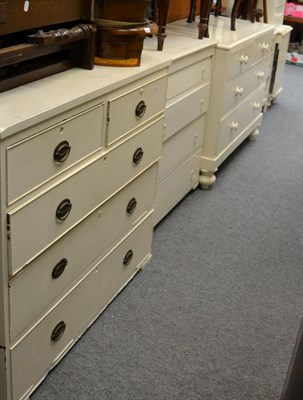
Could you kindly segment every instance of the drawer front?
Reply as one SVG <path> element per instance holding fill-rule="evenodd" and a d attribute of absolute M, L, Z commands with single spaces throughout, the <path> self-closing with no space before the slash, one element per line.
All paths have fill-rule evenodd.
<path fill-rule="evenodd" d="M 155 193 L 158 165 L 154 164 L 111 199 L 105 203 L 79 225 L 43 254 L 20 274 L 10 281 L 9 297 L 10 301 L 10 335 L 11 341 L 24 329 L 45 311 L 58 297 L 63 295 L 67 288 L 91 265 L 107 251 L 141 218 L 153 209 L 155 198 Z"/>
<path fill-rule="evenodd" d="M 169 75 L 168 79 L 167 90 L 167 101 L 178 95 L 198 85 L 205 83 L 210 80 L 211 74 L 211 65 L 212 58 L 207 58 L 196 63 L 188 66 Z"/>
<path fill-rule="evenodd" d="M 248 71 L 227 84 L 224 91 L 224 96 L 223 115 L 234 108 L 248 96 L 260 85 L 265 82 L 270 72 L 270 57 L 268 57 L 260 63 L 255 65 Z"/>
<path fill-rule="evenodd" d="M 162 155 L 159 166 L 159 180 L 170 171 L 175 168 L 183 160 L 197 150 L 202 147 L 205 125 L 205 113 L 194 121 L 181 130 L 164 142 L 163 147 Z"/>
<path fill-rule="evenodd" d="M 11 349 L 11 362 L 13 394 L 13 400 L 19 399 L 30 390 L 32 384 L 39 381 L 43 376 L 75 342 L 91 323 L 150 257 L 152 234 L 152 219 L 150 216 L 98 265 L 26 336 Z M 133 254 L 132 259 L 130 250 Z M 30 368 L 28 367 L 30 359 Z"/>
<path fill-rule="evenodd" d="M 129 92 L 108 100 L 107 127 L 107 143 L 108 145 L 118 140 L 122 137 L 126 135 L 132 130 L 141 125 L 160 112 L 164 111 L 165 104 L 167 77 L 160 77 L 162 78 L 156 79 Z"/>
<path fill-rule="evenodd" d="M 77 115 L 61 122 L 7 148 L 7 199 L 9 204 L 23 195 L 29 192 L 67 169 L 102 147 L 102 141 L 104 105 L 100 104 Z"/>
<path fill-rule="evenodd" d="M 158 121 L 148 126 L 130 139 L 90 165 L 25 206 L 9 213 L 8 219 L 10 232 L 9 248 L 10 262 L 10 274 L 14 275 L 21 267 L 27 264 L 67 232 L 100 205 L 157 160 L 161 154 L 163 135 L 163 117 Z M 62 221 L 62 214 L 66 217 Z M 30 237 L 29 241 L 24 237 Z M 57 218 L 57 213 L 61 219 Z"/>
<path fill-rule="evenodd" d="M 274 40 L 274 35 L 273 31 L 271 31 L 257 38 L 254 42 L 254 53 L 253 64 L 257 63 L 258 62 L 271 54 L 273 50 Z"/>
<path fill-rule="evenodd" d="M 253 62 L 254 50 L 254 44 L 251 42 L 234 50 L 230 51 L 228 58 L 226 72 L 227 81 L 228 81 L 245 72 L 249 69 Z"/>
<path fill-rule="evenodd" d="M 166 108 L 165 113 L 165 123 L 164 140 L 166 140 L 198 117 L 207 111 L 209 102 L 210 83 L 199 88 L 179 99 L 175 102 L 170 103 Z"/>
<path fill-rule="evenodd" d="M 182 164 L 175 169 L 159 183 L 156 196 L 156 207 L 154 215 L 154 225 L 156 225 L 167 213 L 173 209 L 176 205 L 184 196 L 198 185 L 199 178 L 201 151 L 199 150 Z"/>
<path fill-rule="evenodd" d="M 217 152 L 217 156 L 229 146 L 252 122 L 260 115 L 264 101 L 265 83 L 255 92 L 243 103 L 238 107 L 230 114 L 221 121 L 218 141 Z"/>

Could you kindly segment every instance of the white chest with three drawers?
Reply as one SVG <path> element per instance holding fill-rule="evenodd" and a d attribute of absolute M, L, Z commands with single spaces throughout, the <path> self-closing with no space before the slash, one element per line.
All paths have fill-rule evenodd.
<path fill-rule="evenodd" d="M 172 61 L 168 71 L 168 81 L 166 97 L 164 138 L 162 155 L 159 166 L 159 173 L 156 200 L 156 208 L 154 218 L 155 225 L 189 192 L 198 186 L 199 180 L 200 161 L 210 94 L 215 42 L 214 40 L 200 41 L 192 38 L 170 33 L 165 40 L 163 54 Z M 147 41 L 145 49 L 152 45 Z"/>
<path fill-rule="evenodd" d="M 157 181 L 158 162 L 161 156 L 163 137 L 165 97 L 167 85 L 167 61 L 162 62 L 147 55 L 139 68 L 124 70 L 117 68 L 96 67 L 93 71 L 71 70 L 1 94 L 1 238 L 0 337 L 0 399 L 17 400 L 27 398 L 46 375 L 133 276 L 146 265 L 151 256 L 154 205 Z"/>
<path fill-rule="evenodd" d="M 200 167 L 200 183 L 203 188 L 207 188 L 215 182 L 215 173 L 218 167 L 235 149 L 243 140 L 256 131 L 262 120 L 262 108 L 266 100 L 267 95 L 266 91 L 268 78 L 271 70 L 274 35 L 274 26 L 240 20 L 236 20 L 236 31 L 230 31 L 230 19 L 226 17 L 215 17 L 211 16 L 209 30 L 211 39 L 215 39 L 217 43 L 215 51 L 212 81 L 206 126 L 204 137 Z M 193 36 L 198 34 L 196 24 L 186 24 L 184 20 L 169 24 L 167 31 Z"/>

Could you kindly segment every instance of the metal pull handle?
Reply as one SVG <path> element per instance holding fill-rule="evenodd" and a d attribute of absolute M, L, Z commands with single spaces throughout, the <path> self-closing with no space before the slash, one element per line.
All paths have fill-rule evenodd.
<path fill-rule="evenodd" d="M 64 271 L 68 263 L 67 259 L 66 258 L 62 258 L 54 267 L 52 273 L 52 277 L 53 279 L 57 279 Z"/>
<path fill-rule="evenodd" d="M 264 79 L 265 75 L 265 72 L 261 71 L 259 71 L 256 73 L 257 79 Z"/>
<path fill-rule="evenodd" d="M 146 105 L 144 101 L 143 100 L 141 101 L 137 104 L 135 111 L 135 114 L 137 118 L 142 118 L 146 111 L 147 106 Z"/>
<path fill-rule="evenodd" d="M 243 92 L 243 87 L 241 87 L 237 86 L 234 90 L 236 96 L 237 95 L 242 96 Z"/>
<path fill-rule="evenodd" d="M 52 332 L 51 336 L 51 340 L 54 342 L 58 341 L 62 336 L 64 333 L 66 327 L 66 323 L 64 321 L 60 321 L 55 327 Z"/>
<path fill-rule="evenodd" d="M 239 59 L 240 59 L 240 64 L 245 64 L 245 66 L 248 62 L 248 58 L 249 60 L 248 56 L 242 55 L 241 55 Z"/>
<path fill-rule="evenodd" d="M 134 152 L 133 157 L 133 163 L 137 165 L 140 163 L 143 157 L 144 153 L 143 149 L 141 147 L 139 148 Z"/>
<path fill-rule="evenodd" d="M 128 202 L 127 209 L 127 214 L 131 215 L 135 210 L 137 205 L 137 200 L 134 198 L 133 198 Z"/>
<path fill-rule="evenodd" d="M 132 260 L 133 256 L 133 251 L 131 250 L 129 250 L 126 254 L 123 260 L 123 265 L 127 265 L 125 266 L 129 265 Z"/>
<path fill-rule="evenodd" d="M 67 142 L 66 140 L 59 143 L 54 150 L 53 156 L 54 160 L 61 163 L 65 161 L 68 157 L 70 153 L 71 149 L 71 147 L 68 141 Z"/>
<path fill-rule="evenodd" d="M 66 219 L 70 213 L 72 206 L 72 204 L 70 200 L 68 199 L 64 199 L 58 206 L 56 210 L 56 216 L 58 220 L 62 221 Z"/>
<path fill-rule="evenodd" d="M 237 131 L 239 124 L 236 122 L 232 122 L 230 126 L 230 129 L 233 131 Z"/>

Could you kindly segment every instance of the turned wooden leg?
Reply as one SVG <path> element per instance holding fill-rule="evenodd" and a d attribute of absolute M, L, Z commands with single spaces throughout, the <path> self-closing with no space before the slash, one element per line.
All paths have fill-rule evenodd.
<path fill-rule="evenodd" d="M 201 0 L 200 11 L 200 21 L 198 25 L 199 31 L 198 39 L 202 39 L 205 37 L 209 37 L 208 28 L 208 26 L 209 18 L 211 10 L 212 0 Z"/>
<path fill-rule="evenodd" d="M 216 179 L 216 177 L 214 174 L 217 170 L 217 169 L 214 171 L 203 170 L 203 169 L 200 171 L 199 182 L 202 189 L 206 190 L 215 183 Z"/>
<path fill-rule="evenodd" d="M 165 32 L 167 22 L 170 0 L 157 0 L 158 6 L 158 33 L 156 34 L 158 42 L 158 46 L 157 49 L 158 51 L 162 51 L 165 38 L 167 36 Z"/>
<path fill-rule="evenodd" d="M 195 21 L 196 7 L 196 0 L 190 0 L 190 11 L 187 21 L 189 23 L 191 23 Z"/>
<path fill-rule="evenodd" d="M 236 30 L 235 22 L 237 17 L 238 17 L 239 8 L 241 4 L 242 0 L 235 0 L 232 8 L 231 15 L 231 30 L 234 31 Z"/>
<path fill-rule="evenodd" d="M 268 19 L 267 4 L 267 0 L 263 0 L 263 19 L 264 23 L 268 23 Z"/>
<path fill-rule="evenodd" d="M 222 2 L 221 0 L 217 0 L 215 7 L 214 15 L 217 17 L 221 14 Z"/>

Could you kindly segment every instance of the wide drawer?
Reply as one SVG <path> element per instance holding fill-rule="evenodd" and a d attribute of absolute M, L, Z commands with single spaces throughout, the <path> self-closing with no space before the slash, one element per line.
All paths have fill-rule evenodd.
<path fill-rule="evenodd" d="M 268 56 L 272 53 L 273 49 L 274 39 L 274 31 L 272 28 L 272 31 L 268 32 L 261 36 L 257 38 L 254 42 L 254 53 L 253 64 L 257 63 L 262 59 Z"/>
<path fill-rule="evenodd" d="M 199 183 L 199 176 L 200 166 L 201 150 L 198 150 L 196 153 L 179 165 L 159 183 L 156 196 L 156 207 L 154 215 L 154 226 L 167 214 L 168 214 L 185 195 L 193 189 L 197 187 Z"/>
<path fill-rule="evenodd" d="M 109 152 L 104 156 L 44 194 L 22 207 L 17 208 L 9 212 L 7 219 L 9 234 L 9 272 L 12 276 L 21 268 L 30 262 L 49 247 L 101 204 L 157 160 L 161 154 L 163 135 L 163 117 L 147 127 L 126 142 Z"/>
<path fill-rule="evenodd" d="M 197 150 L 202 147 L 203 140 L 205 127 L 205 113 L 194 121 L 178 132 L 163 143 L 162 155 L 159 166 L 159 180 L 161 180 L 166 174 L 177 166 L 183 160 Z"/>
<path fill-rule="evenodd" d="M 205 83 L 210 80 L 211 74 L 212 59 L 210 56 L 209 58 L 202 60 L 191 65 L 188 65 L 183 68 L 176 71 L 172 73 L 168 76 L 167 93 L 167 101 L 178 95 L 198 85 Z"/>
<path fill-rule="evenodd" d="M 254 45 L 252 41 L 248 43 L 234 49 L 229 52 L 227 60 L 226 73 L 226 81 L 228 81 L 243 73 L 249 69 L 253 62 L 254 50 Z M 225 72 L 223 68 L 222 73 Z M 223 50 L 226 51 L 228 50 Z"/>
<path fill-rule="evenodd" d="M 29 393 L 33 385 L 38 383 L 48 371 L 52 367 L 56 364 L 64 353 L 69 349 L 100 313 L 141 267 L 145 265 L 151 254 L 152 228 L 152 218 L 149 217 L 123 241 L 109 255 L 87 274 L 79 284 L 52 310 L 20 341 L 11 347 L 11 364 L 13 395 L 13 400 L 18 400 L 27 393 Z"/>
<path fill-rule="evenodd" d="M 177 100 L 168 104 L 165 111 L 165 123 L 164 140 L 166 140 L 191 122 L 207 111 L 209 102 L 210 88 L 210 83 L 198 88 L 190 93 L 185 95 Z"/>
<path fill-rule="evenodd" d="M 265 82 L 270 72 L 270 65 L 271 59 L 268 57 L 262 61 L 254 66 L 246 72 L 240 76 L 236 78 L 227 84 L 224 91 L 224 102 L 222 115 L 231 110 L 239 104 L 256 89 L 260 85 Z"/>
<path fill-rule="evenodd" d="M 85 158 L 102 147 L 102 139 L 104 112 L 104 105 L 100 104 L 67 119 L 64 119 L 58 123 L 23 140 L 7 148 L 7 200 L 10 205 L 15 200 L 59 174 Z"/>
<path fill-rule="evenodd" d="M 10 281 L 9 297 L 10 303 L 10 338 L 13 339 L 55 301 L 84 271 L 111 247 L 146 214 L 152 210 L 154 206 L 158 164 L 154 164 L 151 168 L 140 175 L 115 196 L 105 203 L 79 225 L 43 254 L 20 274 Z"/>
<path fill-rule="evenodd" d="M 128 92 L 112 98 L 108 100 L 107 121 L 107 136 L 106 134 L 107 146 L 124 136 L 156 115 L 164 110 L 166 93 L 167 80 L 166 76 L 156 79 L 155 79 Z"/>
<path fill-rule="evenodd" d="M 230 114 L 228 115 L 221 121 L 216 155 L 219 155 L 234 140 L 239 136 L 240 136 L 242 131 L 246 129 L 261 113 L 264 101 L 265 83 L 256 91 L 245 101 Z"/>

